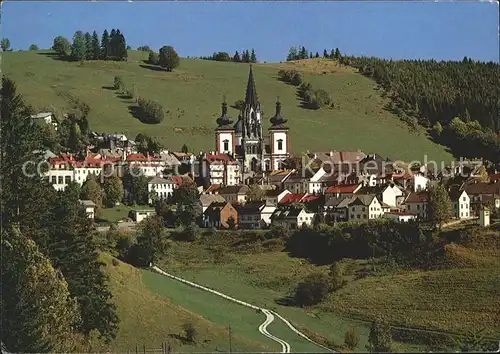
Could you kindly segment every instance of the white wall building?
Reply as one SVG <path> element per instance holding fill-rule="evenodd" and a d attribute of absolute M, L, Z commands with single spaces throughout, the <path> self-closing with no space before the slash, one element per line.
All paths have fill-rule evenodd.
<path fill-rule="evenodd" d="M 159 176 L 155 176 L 152 180 L 148 182 L 148 200 L 150 205 L 153 201 L 153 194 L 159 199 L 165 200 L 172 196 L 174 190 L 177 186 L 171 178 L 163 178 Z"/>

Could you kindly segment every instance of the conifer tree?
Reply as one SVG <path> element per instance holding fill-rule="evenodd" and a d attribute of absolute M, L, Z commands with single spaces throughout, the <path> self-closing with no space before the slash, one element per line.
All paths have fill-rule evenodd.
<path fill-rule="evenodd" d="M 236 51 L 233 57 L 233 62 L 240 62 L 241 60 L 240 56 L 238 52 L 239 51 Z"/>
<path fill-rule="evenodd" d="M 315 57 L 315 58 L 319 58 L 320 57 L 318 52 L 316 52 Z"/>
<path fill-rule="evenodd" d="M 313 54 L 311 51 L 309 54 L 309 58 L 312 59 L 313 58 Z"/>
<path fill-rule="evenodd" d="M 341 54 L 339 50 L 339 48 L 336 48 L 335 50 L 334 57 L 337 61 L 338 60 L 341 58 Z"/>
<path fill-rule="evenodd" d="M 115 48 L 116 42 L 116 37 L 117 31 L 114 29 L 112 29 L 110 33 L 108 51 L 108 59 L 114 59 L 116 51 L 116 46 Z"/>
<path fill-rule="evenodd" d="M 256 55 L 254 49 L 252 49 L 250 58 L 250 62 L 252 63 L 256 63 L 257 61 Z"/>
<path fill-rule="evenodd" d="M 85 41 L 86 51 L 85 59 L 87 60 L 91 60 L 93 56 L 93 52 L 92 37 L 90 33 L 88 32 L 86 32 L 84 36 Z"/>
<path fill-rule="evenodd" d="M 300 52 L 300 59 L 307 59 L 307 51 L 305 47 L 303 46 L 302 45 Z"/>
<path fill-rule="evenodd" d="M 88 217 L 84 208 L 79 202 L 74 193 L 65 191 L 58 196 L 53 210 L 52 225 L 50 236 L 51 239 L 45 252 L 49 255 L 54 266 L 61 270 L 68 283 L 70 295 L 77 299 L 80 309 L 82 322 L 79 328 L 81 332 L 87 335 L 93 330 L 98 330 L 103 339 L 108 342 L 116 336 L 118 321 L 115 306 L 112 301 L 112 295 L 107 287 L 107 277 L 101 268 L 97 246 L 92 235 L 92 222 Z"/>
<path fill-rule="evenodd" d="M 86 56 L 86 51 L 87 49 L 84 35 L 82 31 L 76 31 L 73 37 L 73 42 L 71 50 L 71 57 L 75 60 L 81 61 L 85 60 Z"/>
<path fill-rule="evenodd" d="M 114 35 L 113 50 L 114 56 L 117 58 L 115 59 L 121 61 L 123 60 L 127 60 L 128 55 L 127 51 L 127 47 L 124 35 L 118 30 L 117 31 L 115 37 Z"/>
<path fill-rule="evenodd" d="M 101 40 L 100 57 L 105 60 L 107 60 L 109 55 L 109 49 L 110 37 L 108 31 L 105 29 L 103 32 L 102 38 Z"/>
<path fill-rule="evenodd" d="M 40 182 L 40 177 L 36 172 L 36 166 L 44 159 L 40 152 L 44 150 L 38 126 L 32 124 L 31 119 L 26 119 L 31 113 L 21 96 L 17 94 L 16 84 L 8 78 L 3 77 L 0 93 L 1 114 L 0 129 L 2 136 L 0 140 L 0 154 L 1 158 L 0 179 L 2 183 L 0 190 L 1 195 L 0 202 L 3 222 L 17 222 L 29 217 L 25 212 L 27 203 L 30 199 L 30 186 Z"/>
<path fill-rule="evenodd" d="M 96 31 L 94 31 L 92 35 L 92 47 L 91 45 L 92 60 L 99 60 L 101 55 L 101 46 L 98 35 Z"/>
<path fill-rule="evenodd" d="M 324 49 L 323 56 L 323 58 L 329 58 L 329 57 L 328 53 L 326 49 Z"/>
<path fill-rule="evenodd" d="M 2 282 L 0 307 L 2 332 L 1 340 L 11 352 L 64 352 L 71 351 L 71 338 L 74 334 L 72 327 L 79 324 L 80 318 L 76 301 L 70 297 L 67 282 L 40 251 L 34 241 L 20 233 L 17 227 L 5 226 L 2 231 L 1 254 L 2 252 L 1 273 Z"/>

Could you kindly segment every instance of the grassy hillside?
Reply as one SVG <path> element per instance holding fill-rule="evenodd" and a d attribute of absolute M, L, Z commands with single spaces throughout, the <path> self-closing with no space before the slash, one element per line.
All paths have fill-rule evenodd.
<path fill-rule="evenodd" d="M 314 271 L 328 272 L 327 266 L 314 266 L 305 260 L 291 257 L 285 252 L 268 250 L 261 246 L 249 246 L 244 254 L 231 252 L 223 246 L 227 241 L 224 235 L 214 236 L 209 242 L 199 241 L 190 244 L 176 243 L 173 253 L 165 264 L 171 272 L 223 291 L 243 300 L 274 309 L 300 327 L 308 329 L 336 343 L 342 343 L 345 331 L 355 326 L 361 335 L 359 350 L 364 350 L 371 319 L 379 315 L 386 316 L 394 326 L 422 328 L 453 333 L 465 333 L 476 328 L 485 328 L 484 334 L 490 337 L 498 337 L 500 333 L 498 308 L 500 304 L 496 289 L 500 287 L 500 272 L 497 261 L 499 256 L 498 250 L 494 251 L 476 250 L 448 245 L 447 258 L 453 268 L 434 271 L 409 271 L 390 275 L 361 278 L 355 276 L 361 268 L 370 267 L 370 262 L 352 260 L 347 262 L 346 286 L 334 293 L 322 304 L 306 309 L 282 305 L 287 296 L 292 295 L 296 284 L 306 275 Z M 407 344 L 395 343 L 400 350 L 417 350 Z"/>
<path fill-rule="evenodd" d="M 121 262 L 113 264 L 111 256 L 104 254 L 102 259 L 106 265 L 106 271 L 110 277 L 110 284 L 120 321 L 119 329 L 116 340 L 110 345 L 114 352 L 134 352 L 137 345 L 141 351 L 143 345 L 150 349 L 160 349 L 163 343 L 170 342 L 174 350 L 183 352 L 200 351 L 229 350 L 227 325 L 211 321 L 195 313 L 172 302 L 163 294 L 159 294 L 152 291 L 144 284 L 141 271 Z M 242 351 L 269 351 L 275 349 L 276 344 L 259 334 L 257 330 L 258 325 L 250 332 L 256 335 L 251 336 L 238 330 L 233 330 L 232 345 L 235 350 Z M 196 345 L 186 344 L 182 341 L 183 331 L 182 326 L 188 322 L 193 323 L 199 334 L 200 339 Z M 182 284 L 172 283 L 164 292 L 177 294 L 186 290 Z M 255 317 L 260 316 L 253 313 Z"/>
<path fill-rule="evenodd" d="M 129 134 L 133 137 L 140 132 L 157 137 L 170 149 L 179 149 L 185 142 L 192 151 L 214 149 L 214 136 L 215 120 L 220 113 L 220 105 L 224 93 L 230 104 L 244 97 L 249 66 L 242 64 L 186 59 L 182 59 L 180 67 L 172 73 L 159 71 L 143 62 L 147 57 L 147 53 L 131 51 L 127 62 L 106 62 L 102 61 L 79 63 L 62 61 L 47 52 L 6 52 L 3 58 L 3 71 L 14 79 L 27 101 L 38 109 L 53 109 L 62 113 L 68 106 L 67 93 L 79 98 L 90 106 L 89 120 L 92 130 L 113 132 L 118 131 Z M 442 147 L 433 143 L 425 136 L 412 132 L 391 113 L 383 109 L 385 102 L 373 81 L 357 73 L 353 69 L 336 66 L 335 62 L 318 59 L 312 59 L 307 61 L 278 64 L 255 64 L 254 71 L 258 95 L 264 110 L 265 128 L 274 112 L 276 97 L 280 96 L 285 117 L 289 119 L 292 149 L 296 154 L 305 151 L 340 149 L 349 150 L 361 149 L 366 152 L 376 152 L 394 159 L 423 160 L 424 156 L 441 161 L 448 161 L 452 158 Z M 280 68 L 294 68 L 303 73 L 304 80 L 312 83 L 313 87 L 325 89 L 331 94 L 336 105 L 334 109 L 309 110 L 300 107 L 295 88 L 278 80 L 277 73 Z M 135 85 L 138 96 L 159 101 L 167 112 L 165 120 L 157 125 L 148 125 L 140 122 L 129 113 L 129 106 L 134 102 L 119 97 L 110 87 L 116 74 L 122 76 L 126 85 L 131 91 Z M 238 113 L 234 108 L 229 112 L 234 118 Z"/>

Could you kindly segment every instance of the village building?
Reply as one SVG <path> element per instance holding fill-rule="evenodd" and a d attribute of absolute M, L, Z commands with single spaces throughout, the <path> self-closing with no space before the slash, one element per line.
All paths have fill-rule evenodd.
<path fill-rule="evenodd" d="M 419 219 L 426 220 L 428 217 L 428 209 L 429 195 L 427 191 L 421 191 L 419 192 L 412 192 L 409 194 L 404 202 L 405 207 L 405 211 L 416 214 Z"/>
<path fill-rule="evenodd" d="M 381 217 L 384 213 L 384 209 L 381 203 L 375 195 L 371 194 L 366 194 L 362 195 L 354 195 L 351 199 L 347 205 L 348 213 L 349 220 L 368 220 L 375 219 Z"/>
<path fill-rule="evenodd" d="M 461 219 L 467 219 L 471 217 L 470 208 L 470 198 L 465 190 L 460 190 L 458 186 L 454 186 L 454 188 L 450 188 L 449 193 L 450 198 L 452 202 L 452 213 L 454 218 Z"/>
<path fill-rule="evenodd" d="M 33 123 L 41 125 L 42 124 L 46 124 L 51 125 L 57 132 L 58 126 L 58 122 L 56 118 L 53 113 L 49 112 L 42 112 L 37 114 L 31 115 L 31 119 Z"/>
<path fill-rule="evenodd" d="M 158 175 L 152 178 L 148 183 L 148 196 L 149 204 L 152 204 L 153 199 L 162 200 L 166 200 L 173 195 L 173 191 L 177 188 L 177 186 L 170 177 L 166 176 L 167 177 L 162 177 Z"/>
<path fill-rule="evenodd" d="M 294 207 L 281 210 L 282 209 L 277 210 L 272 214 L 271 219 L 273 224 L 281 224 L 286 226 L 291 229 L 296 229 L 300 227 L 305 226 L 310 227 L 313 223 L 315 219 L 316 214 L 312 212 L 307 212 L 305 208 L 299 208 Z"/>
<path fill-rule="evenodd" d="M 216 203 L 220 203 L 225 202 L 225 199 L 221 196 L 217 194 L 201 194 L 199 198 L 202 206 L 202 212 L 204 213 L 211 204 L 215 202 Z"/>
<path fill-rule="evenodd" d="M 279 203 L 286 195 L 291 194 L 291 192 L 287 190 L 283 190 L 273 189 L 275 190 L 270 190 L 266 191 L 264 195 L 264 199 L 266 203 L 266 205 L 273 206 L 277 206 Z"/>
<path fill-rule="evenodd" d="M 260 229 L 267 226 L 269 224 L 263 221 L 263 215 L 266 205 L 264 201 L 257 201 L 255 202 L 249 202 L 243 205 L 239 205 L 236 207 L 238 214 L 238 227 L 241 229 Z"/>
<path fill-rule="evenodd" d="M 200 175 L 206 181 L 208 185 L 216 184 L 228 186 L 239 185 L 241 178 L 240 167 L 237 161 L 231 156 L 224 153 L 220 154 L 216 154 L 212 153 L 206 153 L 201 157 L 200 170 Z"/>
<path fill-rule="evenodd" d="M 413 221 L 417 219 L 417 215 L 413 213 L 405 212 L 398 212 L 392 211 L 390 212 L 384 213 L 384 217 L 391 220 L 395 220 L 401 222 L 406 222 Z"/>
<path fill-rule="evenodd" d="M 147 154 L 135 153 L 126 156 L 126 163 L 129 169 L 137 169 L 143 175 L 147 177 L 154 177 L 158 175 L 163 173 L 166 167 L 165 161 L 160 158 L 156 156 Z"/>
<path fill-rule="evenodd" d="M 231 203 L 225 202 L 212 202 L 206 209 L 203 213 L 203 218 L 202 223 L 204 227 L 212 227 L 226 229 L 236 229 L 238 226 L 238 213 L 235 207 Z"/>
<path fill-rule="evenodd" d="M 245 185 L 239 185 L 237 186 L 229 186 L 218 188 L 215 193 L 220 195 L 228 202 L 235 204 L 244 204 L 247 200 L 247 195 L 249 191 L 249 187 Z"/>
<path fill-rule="evenodd" d="M 95 216 L 95 209 L 97 205 L 92 201 L 90 200 L 79 200 L 80 204 L 82 204 L 87 214 L 88 218 L 94 220 Z"/>

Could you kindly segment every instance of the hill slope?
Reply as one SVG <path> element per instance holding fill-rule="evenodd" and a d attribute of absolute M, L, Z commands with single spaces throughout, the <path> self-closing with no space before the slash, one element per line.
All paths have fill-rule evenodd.
<path fill-rule="evenodd" d="M 192 151 L 214 150 L 214 132 L 222 98 L 225 93 L 229 104 L 244 97 L 249 68 L 245 64 L 186 59 L 182 59 L 180 67 L 171 73 L 160 71 L 144 63 L 148 53 L 131 51 L 127 62 L 107 62 L 103 61 L 79 63 L 62 61 L 49 52 L 4 52 L 3 65 L 4 72 L 17 82 L 19 91 L 31 105 L 38 109 L 52 109 L 62 113 L 68 107 L 67 94 L 77 97 L 90 106 L 89 120 L 92 130 L 112 132 L 119 131 L 134 136 L 139 132 L 158 137 L 169 149 L 179 149 L 185 142 Z M 427 137 L 412 132 L 393 114 L 383 109 L 385 102 L 373 81 L 345 67 L 339 68 L 333 61 L 317 59 L 294 63 L 272 64 L 254 64 L 254 71 L 258 95 L 264 110 L 265 128 L 274 112 L 276 97 L 280 97 L 285 117 L 289 119 L 292 152 L 298 153 L 308 150 L 319 150 L 328 151 L 334 149 L 354 150 L 360 149 L 366 152 L 377 152 L 392 159 L 423 160 L 424 156 L 441 161 L 451 161 L 451 156 L 442 147 L 431 142 Z M 285 67 L 295 68 L 303 73 L 304 80 L 312 83 L 313 87 L 325 89 L 332 95 L 336 109 L 309 110 L 300 107 L 295 88 L 276 79 L 278 70 Z M 134 101 L 120 98 L 110 87 L 116 74 L 122 77 L 126 86 L 132 91 L 134 86 L 139 96 L 160 102 L 167 112 L 164 121 L 157 125 L 148 125 L 140 122 L 130 114 L 129 107 Z M 229 113 L 236 118 L 238 113 L 234 108 Z"/>

